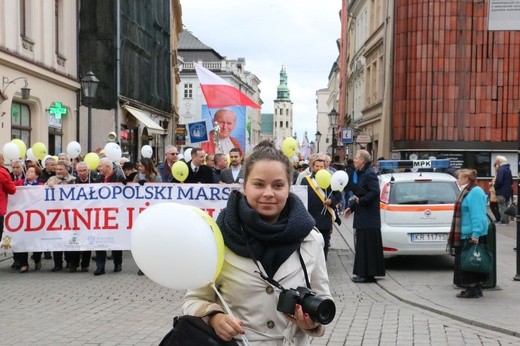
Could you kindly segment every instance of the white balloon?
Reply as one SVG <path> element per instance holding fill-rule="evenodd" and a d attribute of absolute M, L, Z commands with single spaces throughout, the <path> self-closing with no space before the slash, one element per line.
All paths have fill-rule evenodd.
<path fill-rule="evenodd" d="M 204 286 L 212 282 L 218 268 L 218 251 L 214 235 L 208 223 L 190 207 L 175 203 L 160 203 L 151 206 L 144 210 L 136 219 L 131 234 L 131 251 L 134 259 L 138 266 L 148 278 L 163 286 L 176 289 L 190 289 Z"/>
<path fill-rule="evenodd" d="M 177 157 L 178 160 L 184 159 L 184 158 L 183 154 L 178 154 Z"/>
<path fill-rule="evenodd" d="M 410 160 L 416 160 L 418 159 L 418 155 L 416 154 L 411 154 L 409 157 Z"/>
<path fill-rule="evenodd" d="M 15 161 L 20 159 L 20 149 L 15 143 L 9 142 L 3 145 L 3 152 L 5 159 L 12 160 L 10 161 Z"/>
<path fill-rule="evenodd" d="M 31 160 L 30 161 L 36 162 L 39 160 L 34 156 L 33 151 L 33 150 L 34 149 L 31 148 L 27 149 L 26 154 L 27 159 Z"/>
<path fill-rule="evenodd" d="M 348 184 L 349 178 L 348 174 L 344 171 L 342 170 L 338 170 L 332 174 L 331 181 L 331 187 L 332 191 L 343 191 L 343 190 L 346 186 Z"/>
<path fill-rule="evenodd" d="M 190 160 L 192 159 L 191 156 L 192 148 L 189 148 L 184 151 L 183 156 L 186 162 L 192 161 Z"/>
<path fill-rule="evenodd" d="M 153 150 L 151 146 L 149 145 L 143 145 L 141 149 L 141 154 L 143 157 L 144 158 L 151 158 L 153 154 Z"/>
<path fill-rule="evenodd" d="M 105 156 L 111 160 L 113 162 L 117 162 L 121 159 L 122 155 L 122 151 L 120 147 L 117 143 L 113 142 L 110 142 L 106 144 L 104 148 Z"/>
<path fill-rule="evenodd" d="M 81 151 L 81 144 L 76 141 L 72 141 L 68 143 L 67 148 L 67 152 L 68 156 L 72 159 L 76 158 L 80 155 Z"/>

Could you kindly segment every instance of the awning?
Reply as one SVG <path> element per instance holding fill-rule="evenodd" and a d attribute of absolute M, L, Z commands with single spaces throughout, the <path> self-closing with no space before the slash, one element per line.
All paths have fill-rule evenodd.
<path fill-rule="evenodd" d="M 127 110 L 129 112 L 147 128 L 149 133 L 157 133 L 164 134 L 165 130 L 150 117 L 146 112 L 130 106 L 125 106 L 122 107 Z"/>

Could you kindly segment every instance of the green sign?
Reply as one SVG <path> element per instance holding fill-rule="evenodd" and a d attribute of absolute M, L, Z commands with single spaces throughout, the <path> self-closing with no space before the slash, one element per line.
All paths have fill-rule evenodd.
<path fill-rule="evenodd" d="M 61 120 L 62 116 L 67 114 L 67 108 L 63 107 L 62 106 L 62 102 L 54 102 L 54 106 L 53 104 L 50 108 L 49 106 L 49 113 L 54 116 L 56 120 Z"/>

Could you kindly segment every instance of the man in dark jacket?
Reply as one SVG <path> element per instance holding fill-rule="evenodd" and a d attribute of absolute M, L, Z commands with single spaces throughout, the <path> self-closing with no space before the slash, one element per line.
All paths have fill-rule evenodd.
<path fill-rule="evenodd" d="M 509 217 L 504 213 L 509 204 L 513 193 L 512 189 L 512 185 L 513 181 L 510 166 L 507 160 L 504 156 L 496 156 L 496 163 L 498 167 L 494 186 L 498 204 L 500 216 L 500 224 L 509 224 Z"/>
<path fill-rule="evenodd" d="M 308 210 L 315 220 L 315 225 L 322 234 L 325 242 L 324 249 L 325 259 L 327 259 L 328 252 L 330 244 L 333 222 L 336 216 L 334 211 L 336 204 L 340 202 L 341 198 L 341 193 L 338 191 L 331 191 L 330 185 L 326 190 L 319 187 L 315 179 L 316 173 L 320 170 L 325 169 L 325 158 L 319 154 L 314 154 L 310 159 L 311 175 L 302 179 L 301 184 L 307 186 L 308 198 Z"/>
<path fill-rule="evenodd" d="M 113 163 L 107 157 L 100 159 L 99 166 L 98 170 L 102 177 L 103 177 L 102 182 L 105 183 L 113 183 L 117 182 L 126 183 L 126 178 L 122 170 L 118 168 L 114 168 Z M 96 269 L 93 275 L 97 276 L 105 274 L 106 252 L 105 250 L 100 251 L 96 250 Z M 120 272 L 122 269 L 122 250 L 112 250 L 112 253 L 114 265 L 114 272 Z"/>
<path fill-rule="evenodd" d="M 352 278 L 352 282 L 361 283 L 375 282 L 375 276 L 385 276 L 385 268 L 381 232 L 381 223 L 379 206 L 380 194 L 379 182 L 376 174 L 371 168 L 371 155 L 365 150 L 358 150 L 354 159 L 355 171 L 353 175 L 351 188 L 354 195 L 349 201 L 349 206 L 345 211 L 345 216 L 348 217 L 354 212 L 353 228 L 355 229 L 355 256 L 353 272 L 356 276 Z"/>
<path fill-rule="evenodd" d="M 188 165 L 188 176 L 185 181 L 185 183 L 213 183 L 213 174 L 211 170 L 208 166 L 204 164 L 205 156 L 206 155 L 205 151 L 200 148 L 193 148 L 191 154 L 191 161 Z"/>

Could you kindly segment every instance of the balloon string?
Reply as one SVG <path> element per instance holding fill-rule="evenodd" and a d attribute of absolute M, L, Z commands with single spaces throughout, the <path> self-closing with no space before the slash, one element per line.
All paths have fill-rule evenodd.
<path fill-rule="evenodd" d="M 234 317 L 234 316 L 231 310 L 225 301 L 216 287 L 214 281 L 213 283 L 212 281 L 211 286 L 221 301 L 223 305 L 226 312 L 230 315 Z M 241 335 L 242 340 L 245 346 L 250 346 L 250 344 L 248 340 L 245 335 Z"/>

